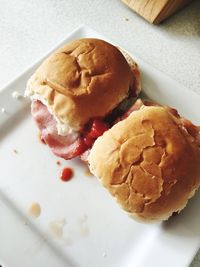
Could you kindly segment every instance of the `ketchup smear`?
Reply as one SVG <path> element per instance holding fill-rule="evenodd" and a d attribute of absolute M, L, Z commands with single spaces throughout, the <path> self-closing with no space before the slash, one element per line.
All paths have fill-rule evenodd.
<path fill-rule="evenodd" d="M 68 167 L 64 168 L 61 172 L 60 179 L 65 182 L 69 181 L 73 176 L 74 173 L 72 169 Z"/>
<path fill-rule="evenodd" d="M 94 119 L 89 122 L 89 123 L 83 131 L 82 135 L 78 141 L 77 140 L 76 148 L 73 153 L 73 156 L 71 157 L 75 157 L 80 155 L 86 151 L 91 148 L 95 140 L 100 136 L 106 131 L 109 129 L 109 125 L 101 120 L 100 118 L 94 118 Z"/>
<path fill-rule="evenodd" d="M 109 129 L 109 125 L 101 120 L 102 119 L 96 118 L 90 122 L 88 129 L 85 132 L 83 139 L 84 143 L 87 148 L 91 148 L 91 147 L 96 139 L 100 136 L 106 131 Z"/>

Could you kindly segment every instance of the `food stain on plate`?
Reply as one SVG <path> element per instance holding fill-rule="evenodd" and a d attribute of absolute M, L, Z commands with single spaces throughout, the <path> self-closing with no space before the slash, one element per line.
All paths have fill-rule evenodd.
<path fill-rule="evenodd" d="M 85 237 L 88 236 L 90 231 L 89 232 L 89 227 L 87 221 L 88 218 L 86 214 L 84 214 L 84 215 L 79 218 L 78 218 L 77 222 L 78 226 L 78 230 L 81 237 Z"/>
<path fill-rule="evenodd" d="M 65 218 L 63 218 L 63 219 L 51 221 L 48 226 L 50 233 L 54 236 L 59 238 L 63 236 L 63 231 L 64 227 L 66 224 L 67 223 Z"/>
<path fill-rule="evenodd" d="M 48 229 L 51 235 L 56 238 L 60 240 L 61 241 L 63 245 L 68 246 L 68 245 L 72 245 L 73 243 L 72 239 L 68 236 L 67 237 L 66 233 L 64 234 L 65 227 L 67 223 L 66 219 L 64 218 L 62 219 L 54 220 L 50 222 L 49 221 Z"/>
<path fill-rule="evenodd" d="M 74 175 L 74 173 L 73 169 L 69 167 L 64 167 L 66 168 L 63 168 L 60 175 L 60 179 L 64 182 L 66 182 L 70 180 L 71 180 Z"/>
<path fill-rule="evenodd" d="M 49 222 L 48 227 L 48 231 L 50 235 L 60 241 L 64 246 L 68 246 L 74 244 L 74 242 L 78 241 L 88 236 L 90 231 L 89 232 L 89 228 L 87 220 L 87 216 L 88 215 L 84 214 L 82 216 L 74 220 L 68 221 L 67 222 L 65 218 L 61 219 L 56 219 Z"/>
<path fill-rule="evenodd" d="M 28 213 L 31 217 L 36 219 L 37 218 L 41 215 L 41 207 L 39 203 L 35 202 L 31 203 L 31 204 L 28 209 Z"/>

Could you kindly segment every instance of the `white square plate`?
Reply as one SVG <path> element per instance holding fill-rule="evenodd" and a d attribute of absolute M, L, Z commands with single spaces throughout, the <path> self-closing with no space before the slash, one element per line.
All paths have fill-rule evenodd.
<path fill-rule="evenodd" d="M 138 223 L 130 219 L 118 206 L 112 198 L 96 179 L 85 175 L 85 169 L 78 160 L 67 161 L 61 160 L 62 166 L 56 164 L 57 158 L 51 153 L 49 149 L 38 142 L 36 126 L 30 116 L 29 107 L 30 103 L 23 99 L 13 99 L 11 93 L 16 90 L 23 94 L 27 80 L 41 62 L 40 60 L 0 92 L 0 108 L 5 107 L 6 113 L 0 113 L 0 244 L 0 263 L 5 267 L 33 267 L 38 266 L 59 267 L 63 266 L 86 267 L 147 267 L 188 266 L 200 245 L 200 216 L 199 209 L 200 197 L 199 193 L 191 200 L 185 210 L 179 215 L 164 223 L 148 225 Z M 134 56 L 142 71 L 143 90 L 148 97 L 160 103 L 169 105 L 178 109 L 181 114 L 195 123 L 200 124 L 200 96 L 188 90 L 149 65 Z M 80 26 L 52 50 L 48 54 L 62 44 L 77 38 L 90 37 L 105 38 L 86 26 Z M 75 171 L 75 176 L 69 183 L 64 183 L 59 180 L 59 173 L 63 166 L 72 166 Z M 36 219 L 29 218 L 27 210 L 32 202 L 38 202 L 42 208 L 40 217 Z M 14 153 L 14 149 L 18 150 L 18 154 Z"/>

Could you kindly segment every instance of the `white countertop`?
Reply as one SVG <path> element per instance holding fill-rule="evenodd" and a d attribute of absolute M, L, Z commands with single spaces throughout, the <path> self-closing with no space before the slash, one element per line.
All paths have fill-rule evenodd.
<path fill-rule="evenodd" d="M 86 24 L 120 45 L 131 52 L 181 83 L 189 89 L 195 91 L 200 94 L 200 18 L 199 14 L 200 6 L 200 1 L 196 0 L 187 8 L 183 10 L 159 26 L 153 26 L 149 24 L 134 13 L 118 0 L 75 0 L 71 1 L 67 0 L 28 0 L 0 0 L 0 63 L 0 89 L 23 71 L 68 34 L 71 31 L 80 24 Z M 195 267 L 200 266 L 200 251 L 190 266 Z"/>

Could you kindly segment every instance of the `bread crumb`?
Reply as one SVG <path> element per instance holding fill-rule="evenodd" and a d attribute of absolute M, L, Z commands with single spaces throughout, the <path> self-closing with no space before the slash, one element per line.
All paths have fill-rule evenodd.
<path fill-rule="evenodd" d="M 90 171 L 89 167 L 87 165 L 85 171 L 86 172 L 84 172 L 86 176 L 90 176 L 89 177 L 93 176 L 93 175 Z"/>
<path fill-rule="evenodd" d="M 106 252 L 103 252 L 102 257 L 104 258 L 108 257 L 107 256 Z"/>
<path fill-rule="evenodd" d="M 18 154 L 18 151 L 15 149 L 13 149 L 13 152 L 16 154 Z"/>
<path fill-rule="evenodd" d="M 40 216 L 41 212 L 41 208 L 39 204 L 40 203 L 34 202 L 29 206 L 28 211 L 29 215 L 34 218 L 38 218 Z"/>
<path fill-rule="evenodd" d="M 123 17 L 124 22 L 125 21 L 129 21 L 130 20 L 126 17 Z"/>
<path fill-rule="evenodd" d="M 18 99 L 22 98 L 22 96 L 19 92 L 15 91 L 12 92 L 12 96 L 14 99 Z"/>
<path fill-rule="evenodd" d="M 62 237 L 63 235 L 63 229 L 66 223 L 66 220 L 64 219 L 60 219 L 62 220 L 56 220 L 49 223 L 49 229 L 52 234 L 57 237 Z"/>

